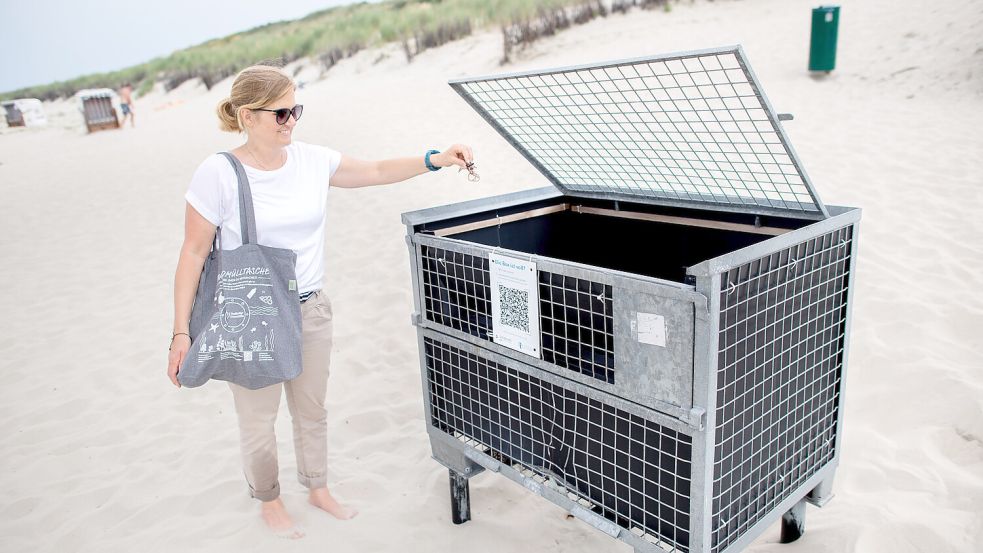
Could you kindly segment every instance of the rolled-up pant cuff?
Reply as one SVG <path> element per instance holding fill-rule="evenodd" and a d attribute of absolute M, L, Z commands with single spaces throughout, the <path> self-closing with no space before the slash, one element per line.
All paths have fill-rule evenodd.
<path fill-rule="evenodd" d="M 314 476 L 308 476 L 298 473 L 298 481 L 304 486 L 310 489 L 322 488 L 327 487 L 327 479 L 326 475 Z"/>
<path fill-rule="evenodd" d="M 277 482 L 271 490 L 258 491 L 250 487 L 250 496 L 263 502 L 275 500 L 280 496 L 280 487 Z"/>

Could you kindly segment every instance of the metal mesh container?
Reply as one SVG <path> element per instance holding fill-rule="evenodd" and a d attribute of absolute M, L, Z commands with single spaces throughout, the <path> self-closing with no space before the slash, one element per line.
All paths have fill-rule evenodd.
<path fill-rule="evenodd" d="M 829 499 L 839 449 L 859 209 L 823 205 L 780 125 L 787 117 L 774 112 L 739 46 L 540 71 L 458 80 L 450 83 L 475 110 L 552 182 L 555 186 L 403 214 L 410 253 L 426 415 L 434 458 L 449 469 L 453 520 L 459 523 L 470 519 L 467 479 L 487 469 L 504 475 L 639 551 L 737 552 L 781 517 L 783 542 L 802 535 L 806 500 L 820 506 Z"/>

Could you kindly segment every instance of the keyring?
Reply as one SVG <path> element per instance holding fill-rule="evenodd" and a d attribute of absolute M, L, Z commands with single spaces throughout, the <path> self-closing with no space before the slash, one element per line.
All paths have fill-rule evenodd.
<path fill-rule="evenodd" d="M 466 168 L 469 172 L 468 176 L 468 180 L 475 183 L 480 181 L 480 177 L 475 170 L 476 166 L 472 161 L 471 163 L 466 163 Z"/>

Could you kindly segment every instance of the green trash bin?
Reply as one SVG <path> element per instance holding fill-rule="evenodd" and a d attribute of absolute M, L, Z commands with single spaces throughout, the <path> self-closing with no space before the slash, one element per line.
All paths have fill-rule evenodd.
<path fill-rule="evenodd" d="M 834 69 L 836 53 L 839 14 L 840 6 L 821 6 L 812 10 L 812 21 L 809 66 L 809 71 L 824 71 L 828 73 Z"/>

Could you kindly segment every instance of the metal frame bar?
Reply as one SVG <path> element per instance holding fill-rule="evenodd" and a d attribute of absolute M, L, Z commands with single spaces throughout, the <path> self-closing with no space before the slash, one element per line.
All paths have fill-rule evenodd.
<path fill-rule="evenodd" d="M 600 208 L 586 207 L 575 205 L 568 208 L 572 211 L 579 213 L 599 215 L 621 218 L 696 227 L 775 236 L 788 232 L 793 229 L 774 227 L 756 226 L 748 224 L 724 222 L 688 217 L 682 217 Z"/>
<path fill-rule="evenodd" d="M 852 321 L 853 297 L 855 289 L 856 267 L 859 246 L 858 242 L 860 229 L 858 222 L 853 222 L 852 227 L 852 233 L 849 271 L 848 275 L 844 335 L 841 369 L 841 390 L 838 408 L 839 415 L 835 435 L 833 465 L 838 465 L 841 453 L 842 435 L 845 401 L 845 395 L 844 391 L 847 374 L 850 349 L 850 339 L 852 327 Z M 857 215 L 859 221 L 859 208 Z"/>
<path fill-rule="evenodd" d="M 537 267 L 545 267 L 545 271 L 556 272 L 605 284 L 613 284 L 615 279 L 625 279 L 625 283 L 632 282 L 631 289 L 643 291 L 653 284 L 676 290 L 679 292 L 665 291 L 669 296 L 680 300 L 690 297 L 685 291 L 692 291 L 693 287 L 684 283 L 643 275 L 610 269 L 534 254 L 446 237 L 416 234 L 412 237 L 413 243 L 475 255 L 486 255 L 491 252 L 537 263 Z"/>
<path fill-rule="evenodd" d="M 800 159 L 780 122 L 781 117 L 776 111 L 760 86 L 756 75 L 748 63 L 742 46 L 738 45 L 737 48 L 741 54 L 737 58 L 745 73 L 750 77 L 749 81 L 756 91 L 761 102 L 766 108 L 766 112 L 787 151 L 800 177 L 806 185 L 808 191 L 822 214 L 823 218 L 828 218 L 830 215 L 826 207 L 820 199 Z"/>
<path fill-rule="evenodd" d="M 704 276 L 717 273 L 722 273 L 733 268 L 747 263 L 823 234 L 835 229 L 859 222 L 861 215 L 861 208 L 841 208 L 837 206 L 829 206 L 842 211 L 831 217 L 752 245 L 708 260 L 689 267 L 687 274 L 697 276 Z"/>
<path fill-rule="evenodd" d="M 488 198 L 482 198 L 402 213 L 401 221 L 408 227 L 408 234 L 413 235 L 415 226 L 444 221 L 491 211 L 508 209 L 539 201 L 565 197 L 563 193 L 554 187 L 547 186 L 505 194 Z"/>
<path fill-rule="evenodd" d="M 732 53 L 738 49 L 739 45 L 725 46 L 655 55 L 650 55 L 626 58 L 597 63 L 578 64 L 553 68 L 500 73 L 476 77 L 465 77 L 449 80 L 447 84 L 454 85 L 475 82 L 498 80 L 503 78 L 540 76 L 553 74 L 592 69 L 601 69 L 626 65 L 630 65 L 642 62 L 673 60 L 703 55 Z"/>
<path fill-rule="evenodd" d="M 571 206 L 567 203 L 562 203 L 552 207 L 535 209 L 518 213 L 502 216 L 498 216 L 480 221 L 439 229 L 434 232 L 434 236 L 443 237 L 451 235 L 510 223 L 551 214 L 570 210 Z"/>
<path fill-rule="evenodd" d="M 570 211 L 581 214 L 588 214 L 679 225 L 775 236 L 788 232 L 793 229 L 775 227 L 757 226 L 749 224 L 724 222 L 690 217 L 673 216 L 603 208 L 589 207 L 567 203 L 561 203 L 552 207 L 535 209 L 509 215 L 492 217 L 483 221 L 478 221 L 439 229 L 434 231 L 435 236 L 444 237 L 452 235 L 542 216 L 565 211 Z"/>
<path fill-rule="evenodd" d="M 697 351 L 697 360 L 694 378 L 694 403 L 704 408 L 706 412 L 705 430 L 700 435 L 694 438 L 694 451 L 693 490 L 691 500 L 691 551 L 703 552 L 709 551 L 712 542 L 711 527 L 713 500 L 712 492 L 715 445 L 716 413 L 716 393 L 717 355 L 719 339 L 719 323 L 721 274 L 713 274 L 696 278 L 696 290 L 708 298 L 706 322 L 700 327 L 705 334 L 696 338 L 695 347 L 700 347 L 703 351 Z M 697 465 L 703 469 L 698 471 Z"/>
<path fill-rule="evenodd" d="M 460 340 L 455 337 L 437 330 L 418 326 L 417 331 L 421 352 L 422 369 L 426 370 L 424 344 L 424 339 L 428 338 L 449 343 L 454 347 L 473 355 L 486 358 L 510 368 L 518 370 L 538 379 L 556 386 L 565 388 L 590 398 L 602 400 L 615 408 L 651 421 L 680 433 L 693 436 L 695 430 L 679 418 L 668 415 L 646 406 L 640 405 L 608 392 L 585 385 L 554 373 L 498 353 L 482 346 Z M 427 407 L 430 407 L 429 390 L 425 396 Z M 432 427 L 432 421 L 427 423 Z"/>

